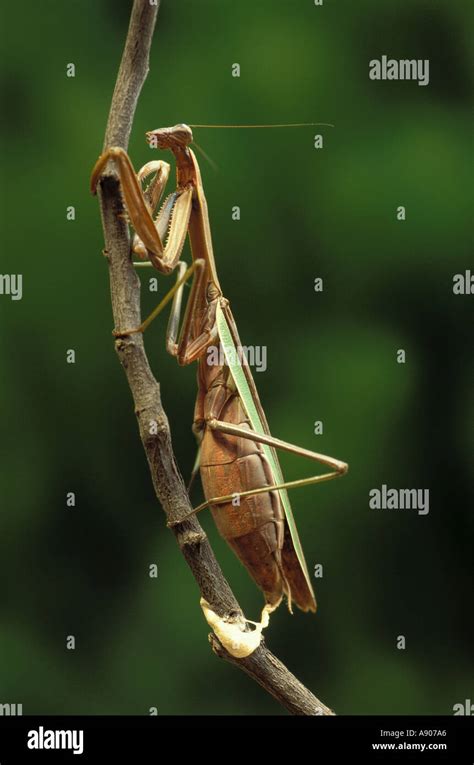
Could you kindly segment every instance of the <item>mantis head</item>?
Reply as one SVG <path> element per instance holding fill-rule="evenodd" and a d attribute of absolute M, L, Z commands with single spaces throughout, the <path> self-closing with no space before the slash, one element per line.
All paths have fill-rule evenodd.
<path fill-rule="evenodd" d="M 157 129 L 146 133 L 146 138 L 151 148 L 168 149 L 173 151 L 177 149 L 185 149 L 193 140 L 193 136 L 191 128 L 187 125 L 183 123 L 170 127 Z"/>

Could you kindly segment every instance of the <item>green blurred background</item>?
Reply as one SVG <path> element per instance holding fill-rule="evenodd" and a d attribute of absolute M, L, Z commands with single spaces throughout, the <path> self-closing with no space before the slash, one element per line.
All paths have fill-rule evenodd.
<path fill-rule="evenodd" d="M 278 610 L 268 631 L 267 644 L 309 688 L 340 714 L 447 713 L 472 695 L 472 486 L 467 479 L 474 412 L 470 296 L 453 296 L 452 276 L 469 268 L 469 100 L 472 84 L 473 5 L 464 2 L 332 2 L 252 0 L 163 0 L 152 50 L 151 69 L 138 106 L 129 152 L 137 168 L 153 157 L 144 140 L 145 130 L 176 123 L 333 122 L 336 127 L 263 131 L 195 130 L 195 137 L 219 168 L 201 160 L 221 284 L 231 302 L 243 343 L 268 346 L 268 370 L 255 377 L 274 435 L 350 462 L 345 479 L 297 491 L 291 496 L 310 571 L 322 562 L 325 575 L 314 582 L 320 607 L 316 616 Z M 196 587 L 154 496 L 126 382 L 113 350 L 111 312 L 98 203 L 88 192 L 89 174 L 100 148 L 132 3 L 124 0 L 47 1 L 12 5 L 3 14 L 3 224 L 2 273 L 23 273 L 23 300 L 0 297 L 2 413 L 0 703 L 22 703 L 24 713 L 146 714 L 153 705 L 160 714 L 285 714 L 254 682 L 211 654 Z M 163 317 L 147 332 L 146 346 L 161 386 L 179 465 L 188 477 L 196 451 L 192 431 L 196 368 L 179 368 L 165 350 Z M 262 596 L 204 514 L 201 519 L 222 566 L 249 618 L 258 618 Z M 382 485 L 430 489 L 430 514 L 369 510 L 367 492 Z M 381 56 L 430 59 L 430 84 L 369 81 L 368 61 Z M 313 465 L 283 454 L 282 462 L 288 479 L 310 475 Z M 157 302 L 142 271 L 144 315 Z M 313 149 L 314 132 L 324 134 L 324 150 Z M 66 492 L 76 491 L 77 507 L 66 508 Z M 396 206 L 406 205 L 407 221 L 396 221 Z M 66 635 L 76 635 L 76 651 L 66 651 Z M 66 221 L 66 206 L 76 206 L 76 221 Z M 313 435 L 315 420 L 324 420 L 324 435 Z M 65 364 L 68 348 L 76 350 L 76 365 Z M 406 349 L 406 365 L 395 363 L 398 348 Z M 241 206 L 241 222 L 230 219 L 233 205 Z M 315 294 L 312 281 L 324 278 L 324 292 Z M 76 65 L 76 78 L 65 77 L 68 62 Z M 158 579 L 147 576 L 150 563 L 158 564 Z M 406 636 L 406 651 L 395 647 L 398 635 Z M 230 76 L 234 62 L 241 64 L 241 78 Z M 160 295 L 172 283 L 159 275 Z"/>

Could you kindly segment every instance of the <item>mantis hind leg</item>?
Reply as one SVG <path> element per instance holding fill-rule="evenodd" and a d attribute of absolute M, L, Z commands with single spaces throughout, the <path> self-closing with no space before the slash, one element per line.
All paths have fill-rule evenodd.
<path fill-rule="evenodd" d="M 283 490 L 305 486 L 334 479 L 348 472 L 348 464 L 324 454 L 317 453 L 275 438 L 269 435 L 260 434 L 252 430 L 217 420 L 212 420 L 206 424 L 214 430 L 231 435 L 244 438 L 308 458 L 332 468 L 331 472 L 288 482 L 278 483 L 268 486 L 264 486 L 246 491 L 210 498 L 194 509 L 190 516 L 212 505 L 224 504 L 236 499 L 248 497 L 262 493 L 266 493 L 270 490 Z"/>
<path fill-rule="evenodd" d="M 114 330 L 113 335 L 116 337 L 124 337 L 131 334 L 143 333 L 153 321 L 163 310 L 170 301 L 173 300 L 173 305 L 168 325 L 167 336 L 167 348 L 174 344 L 181 308 L 182 298 L 182 293 L 184 285 L 191 275 L 197 270 L 200 272 L 204 270 L 205 266 L 205 261 L 201 259 L 197 259 L 188 269 L 184 261 L 179 261 L 178 268 L 177 279 L 174 285 L 163 298 L 158 305 L 138 327 L 120 330 Z M 174 355 L 173 351 L 169 351 Z"/>
<path fill-rule="evenodd" d="M 187 489 L 188 494 L 189 494 L 193 485 L 195 479 L 200 469 L 201 457 L 201 446 L 199 443 L 194 464 L 191 473 L 190 478 L 188 482 Z"/>

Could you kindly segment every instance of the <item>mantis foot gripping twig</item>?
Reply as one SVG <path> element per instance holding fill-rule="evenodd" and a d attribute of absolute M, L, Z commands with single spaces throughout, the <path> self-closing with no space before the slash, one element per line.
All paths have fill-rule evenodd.
<path fill-rule="evenodd" d="M 201 597 L 200 604 L 209 625 L 220 642 L 230 655 L 236 658 L 244 658 L 250 655 L 259 647 L 262 637 L 262 632 L 269 624 L 269 615 L 278 607 L 279 603 L 272 605 L 267 603 L 262 611 L 260 622 L 253 622 L 246 619 L 246 624 L 255 624 L 255 629 L 251 631 L 245 632 L 242 628 L 242 623 L 236 622 L 231 622 L 218 616 L 211 608 L 208 602 Z"/>

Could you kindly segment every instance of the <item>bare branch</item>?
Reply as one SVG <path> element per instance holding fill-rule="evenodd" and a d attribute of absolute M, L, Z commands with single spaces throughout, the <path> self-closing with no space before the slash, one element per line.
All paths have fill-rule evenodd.
<path fill-rule="evenodd" d="M 293 715 L 334 715 L 334 712 L 317 699 L 282 663 L 279 659 L 270 652 L 263 641 L 257 650 L 249 656 L 243 659 L 236 659 L 227 652 L 212 632 L 209 639 L 214 652 L 220 657 L 239 667 L 263 687 L 269 693 L 287 708 Z"/>
<path fill-rule="evenodd" d="M 245 624 L 244 616 L 216 560 L 208 540 L 195 516 L 178 522 L 192 511 L 188 495 L 174 457 L 168 420 L 162 406 L 159 386 L 150 369 L 141 333 L 116 340 L 115 347 L 129 384 L 137 415 L 140 435 L 148 462 L 156 495 L 165 512 L 181 550 L 196 580 L 202 596 L 220 617 Z M 124 211 L 118 178 L 111 162 L 101 178 L 99 194 L 105 241 L 105 255 L 108 259 L 113 316 L 116 328 L 132 327 L 140 325 L 140 283 L 131 261 L 128 225 L 122 215 Z M 106 130 L 104 148 L 112 145 L 127 148 L 137 102 L 149 69 L 149 54 L 158 8 L 147 0 L 135 0 L 124 50 L 114 91 Z M 240 660 L 231 657 L 212 634 L 211 640 L 214 651 L 249 674 L 293 714 L 334 714 L 312 694 L 271 654 L 263 643 L 250 657 Z"/>

